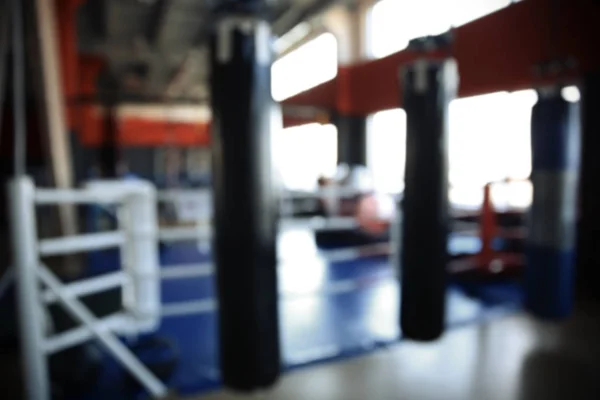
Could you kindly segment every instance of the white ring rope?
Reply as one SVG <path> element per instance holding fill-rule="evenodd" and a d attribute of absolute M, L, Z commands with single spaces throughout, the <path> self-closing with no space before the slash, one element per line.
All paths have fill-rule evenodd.
<path fill-rule="evenodd" d="M 389 255 L 391 254 L 391 245 L 388 241 L 384 243 L 381 243 L 351 247 L 347 247 L 338 249 L 321 251 L 318 255 L 326 261 L 331 263 L 351 261 L 366 257 Z"/>
<path fill-rule="evenodd" d="M 327 231 L 350 230 L 359 228 L 359 224 L 355 217 L 309 217 L 307 218 L 282 218 L 279 223 L 279 227 L 286 230 L 299 229 Z M 183 226 L 163 228 L 159 229 L 159 240 L 168 242 L 190 240 L 210 240 L 212 237 L 212 228 L 209 224 L 209 221 L 200 221 L 198 224 L 190 226 Z M 460 222 L 453 225 L 452 230 L 454 234 L 469 235 L 479 235 L 478 222 Z M 515 234 L 518 233 L 524 234 L 522 228 L 515 228 Z M 501 231 L 511 232 L 512 228 Z"/>
<path fill-rule="evenodd" d="M 325 231 L 346 230 L 355 229 L 359 227 L 357 220 L 353 217 L 310 217 L 308 218 L 281 218 L 279 225 L 280 229 L 305 229 Z"/>
<path fill-rule="evenodd" d="M 293 190 L 285 191 L 282 196 L 283 200 L 306 199 L 321 199 L 325 197 L 331 196 L 335 196 L 341 199 L 353 198 L 357 196 L 361 195 L 365 193 L 365 191 L 354 188 L 348 187 L 326 187 L 326 188 L 315 190 L 317 191 L 305 191 Z"/>
<path fill-rule="evenodd" d="M 170 190 L 162 190 L 157 192 L 157 200 L 160 202 L 167 202 L 172 203 L 176 202 L 180 200 L 182 196 L 193 196 L 198 199 L 203 200 L 205 196 L 210 195 L 212 191 L 209 189 L 172 189 Z"/>
<path fill-rule="evenodd" d="M 50 255 L 116 246 L 123 243 L 124 238 L 120 232 L 104 232 L 65 238 L 41 240 L 39 246 L 41 255 Z M 68 190 L 36 189 L 36 199 L 37 204 L 68 203 L 110 203 L 122 200 L 122 195 L 90 189 L 84 191 Z M 367 257 L 394 255 L 393 249 L 390 242 L 318 251 L 315 256 L 328 263 L 338 263 L 356 260 Z M 355 217 L 311 217 L 307 218 L 280 218 L 280 229 L 299 229 L 329 231 L 357 229 L 359 225 Z M 191 226 L 179 226 L 158 229 L 159 241 L 170 242 L 193 240 L 208 242 L 212 239 L 212 228 L 209 220 L 203 220 Z M 214 267 L 211 262 L 197 264 L 168 266 L 161 268 L 161 279 L 166 280 L 207 277 L 214 275 Z M 161 202 L 175 202 L 184 194 L 188 196 L 206 196 L 211 190 L 174 190 L 157 192 L 156 199 Z M 331 194 L 333 190 L 327 188 L 314 192 L 289 191 L 283 199 L 298 199 L 317 198 Z M 461 235 L 477 235 L 479 231 L 477 222 L 455 222 L 453 226 L 455 233 Z M 351 197 L 361 193 L 354 188 L 335 188 L 335 194 L 338 198 Z M 192 309 L 203 310 L 209 308 L 204 304 L 196 304 L 190 308 L 180 308 L 167 311 L 167 314 L 178 314 Z M 342 283 L 336 284 L 338 289 L 330 289 L 334 292 L 355 286 L 350 279 Z M 286 259 L 280 259 L 280 264 L 286 265 Z M 391 227 L 396 225 L 390 221 Z M 52 296 L 47 296 L 50 301 Z"/>

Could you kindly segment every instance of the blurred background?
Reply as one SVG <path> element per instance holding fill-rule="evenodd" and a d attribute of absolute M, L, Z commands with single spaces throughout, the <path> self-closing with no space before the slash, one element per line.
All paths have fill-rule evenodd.
<path fill-rule="evenodd" d="M 5 189 L 0 197 L 0 375 L 0 387 L 10 398 L 45 399 L 230 398 L 309 399 L 600 399 L 599 232 L 597 143 L 600 56 L 594 30 L 600 8 L 595 0 L 6 0 L 0 3 L 0 171 Z M 268 299 L 276 312 L 253 315 L 247 329 L 235 331 L 243 343 L 258 328 L 256 353 L 277 353 L 282 379 L 253 395 L 239 394 L 224 374 L 225 315 L 244 315 L 226 308 L 226 286 L 239 304 Z M 432 186 L 442 190 L 443 216 L 423 228 L 445 237 L 442 268 L 417 265 L 422 281 L 407 283 L 401 239 L 420 229 L 402 214 L 407 196 L 425 204 Z M 444 273 L 440 316 L 423 311 L 424 324 L 439 318 L 445 335 L 429 344 L 413 336 L 400 324 L 405 289 L 424 287 L 415 309 L 429 303 L 427 278 Z M 411 102 L 408 71 L 451 59 L 457 62 L 456 82 L 439 72 L 428 88 L 429 103 Z M 242 256 L 261 253 L 274 246 L 273 284 L 257 284 L 261 263 Z M 439 183 L 427 165 L 414 168 L 417 153 L 443 158 Z M 254 227 L 266 246 L 234 235 Z M 239 250 L 238 273 L 217 243 L 227 243 L 230 254 Z M 440 210 L 425 206 L 416 212 L 423 222 Z M 23 265 L 43 266 L 40 277 Z M 429 136 L 432 140 L 418 144 L 409 138 Z M 536 254 L 540 240 L 548 253 Z M 428 121 L 442 121 L 429 131 Z M 261 37 L 263 22 L 270 34 Z"/>

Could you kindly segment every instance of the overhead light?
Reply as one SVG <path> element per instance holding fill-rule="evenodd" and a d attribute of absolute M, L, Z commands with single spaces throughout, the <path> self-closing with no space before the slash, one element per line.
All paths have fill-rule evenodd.
<path fill-rule="evenodd" d="M 561 89 L 561 94 L 564 100 L 569 101 L 567 102 L 575 103 L 579 101 L 581 96 L 579 90 L 577 86 L 568 86 Z"/>

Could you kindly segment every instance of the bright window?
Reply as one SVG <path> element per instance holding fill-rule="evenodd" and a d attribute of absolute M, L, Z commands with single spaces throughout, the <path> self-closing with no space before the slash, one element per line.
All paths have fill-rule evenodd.
<path fill-rule="evenodd" d="M 423 36 L 440 34 L 455 26 L 459 26 L 493 12 L 510 4 L 511 0 L 422 0 L 418 1 L 398 0 L 381 0 L 372 7 L 369 19 L 369 51 L 372 57 L 378 58 L 383 57 L 403 49 L 408 45 L 409 40 Z"/>
<path fill-rule="evenodd" d="M 509 178 L 514 180 L 527 179 L 531 171 L 530 123 L 531 109 L 536 100 L 536 93 L 532 90 L 512 93 L 502 92 L 456 100 L 450 104 L 449 115 L 449 158 L 450 198 L 452 203 L 463 206 L 480 207 L 483 195 L 482 188 L 487 182 L 500 181 Z M 396 109 L 377 113 L 372 116 L 369 131 L 369 163 L 377 190 L 389 192 L 398 192 L 404 189 L 404 172 L 406 156 L 406 116 L 404 110 Z M 494 186 L 492 194 L 495 202 L 513 206 L 528 206 L 531 196 L 531 188 L 528 182 Z"/>
<path fill-rule="evenodd" d="M 320 175 L 331 176 L 335 173 L 337 160 L 337 129 L 332 125 L 310 124 L 286 129 L 275 133 L 273 139 L 274 157 L 277 169 L 283 184 L 287 189 L 296 190 L 311 190 L 316 188 L 318 179 Z M 310 41 L 276 61 L 272 68 L 272 94 L 274 99 L 279 101 L 311 88 L 334 78 L 337 73 L 337 42 L 335 36 L 330 33 L 325 33 Z"/>
<path fill-rule="evenodd" d="M 450 105 L 449 145 L 450 181 L 451 187 L 450 198 L 453 203 L 469 206 L 480 206 L 482 198 L 482 187 L 489 182 L 495 182 L 507 179 L 518 180 L 528 179 L 531 171 L 531 110 L 537 99 L 536 93 L 532 90 L 511 93 L 503 92 L 455 100 Z M 514 206 L 526 206 L 530 203 L 531 189 L 529 184 L 512 183 L 508 185 L 498 185 L 492 188 L 492 194 L 495 201 Z"/>
<path fill-rule="evenodd" d="M 368 148 L 368 163 L 372 173 L 374 185 L 377 191 L 388 193 L 396 193 L 401 192 L 404 188 L 404 176 L 406 153 L 406 113 L 401 109 L 394 109 L 377 113 L 373 115 L 369 123 Z"/>
<path fill-rule="evenodd" d="M 449 144 L 450 164 L 450 182 L 454 185 L 475 185 L 482 186 L 490 181 L 497 181 L 509 177 L 515 179 L 527 179 L 531 171 L 531 158 L 530 129 L 531 109 L 538 95 L 532 90 L 512 93 L 502 92 L 462 99 L 454 100 L 450 105 L 450 140 Z"/>
<path fill-rule="evenodd" d="M 290 190 L 312 190 L 317 188 L 317 179 L 321 176 L 333 176 L 336 170 L 337 156 L 337 129 L 332 125 L 309 124 L 301 126 L 289 128 L 276 132 L 273 137 L 274 161 L 284 187 Z"/>
<path fill-rule="evenodd" d="M 523 179 L 529 176 L 531 168 L 530 129 L 530 114 L 537 95 L 532 91 L 525 91 L 510 94 L 505 92 L 452 101 L 450 107 L 449 158 L 450 166 L 451 202 L 464 206 L 480 206 L 483 194 L 482 188 L 487 182 L 507 179 Z M 384 57 L 405 48 L 411 39 L 443 33 L 452 27 L 462 25 L 510 5 L 511 0 L 380 0 L 372 8 L 369 16 L 368 51 L 374 58 Z M 382 191 L 395 192 L 403 190 L 406 137 L 406 117 L 404 111 L 397 109 L 380 112 L 371 117 L 369 141 L 369 162 L 377 189 Z M 495 187 L 492 193 L 494 200 L 499 199 L 510 205 L 527 205 L 531 196 L 531 188 L 528 183 L 512 184 Z"/>
<path fill-rule="evenodd" d="M 337 75 L 337 42 L 335 36 L 330 33 L 325 33 L 310 41 L 274 62 L 272 69 L 272 96 L 276 101 L 280 101 L 332 79 Z"/>

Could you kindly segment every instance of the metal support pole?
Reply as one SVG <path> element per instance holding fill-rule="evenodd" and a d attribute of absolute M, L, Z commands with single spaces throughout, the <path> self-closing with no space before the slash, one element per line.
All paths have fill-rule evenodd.
<path fill-rule="evenodd" d="M 25 92 L 25 47 L 23 37 L 22 1 L 18 0 L 12 0 L 12 54 L 13 68 L 12 73 L 13 95 L 13 106 L 14 142 L 14 176 L 23 176 L 26 174 L 27 162 L 27 140 Z"/>
<path fill-rule="evenodd" d="M 58 29 L 56 18 L 59 6 L 57 1 L 35 0 L 30 2 L 34 9 L 35 21 L 37 28 L 37 40 L 39 44 L 39 53 L 35 56 L 40 58 L 41 83 L 44 105 L 43 123 L 48 135 L 48 146 L 53 182 L 56 187 L 64 189 L 73 186 L 73 171 L 72 152 L 69 140 L 69 131 L 66 119 L 66 107 L 65 100 L 68 96 L 63 93 L 61 70 L 62 66 L 59 57 L 59 38 L 56 33 Z M 61 226 L 61 234 L 66 235 L 73 235 L 77 233 L 77 214 L 74 206 L 67 204 L 59 204 L 58 208 Z M 72 274 L 78 271 L 73 258 L 69 258 L 66 267 Z"/>
<path fill-rule="evenodd" d="M 17 296 L 19 311 L 19 323 L 26 393 L 29 400 L 50 400 L 50 389 L 46 357 L 44 351 L 44 341 L 43 332 L 44 328 L 38 279 L 36 272 L 39 263 L 37 247 L 37 237 L 34 202 L 34 185 L 29 177 L 20 177 L 12 180 L 9 184 L 9 189 L 12 247 L 17 287 Z"/>

